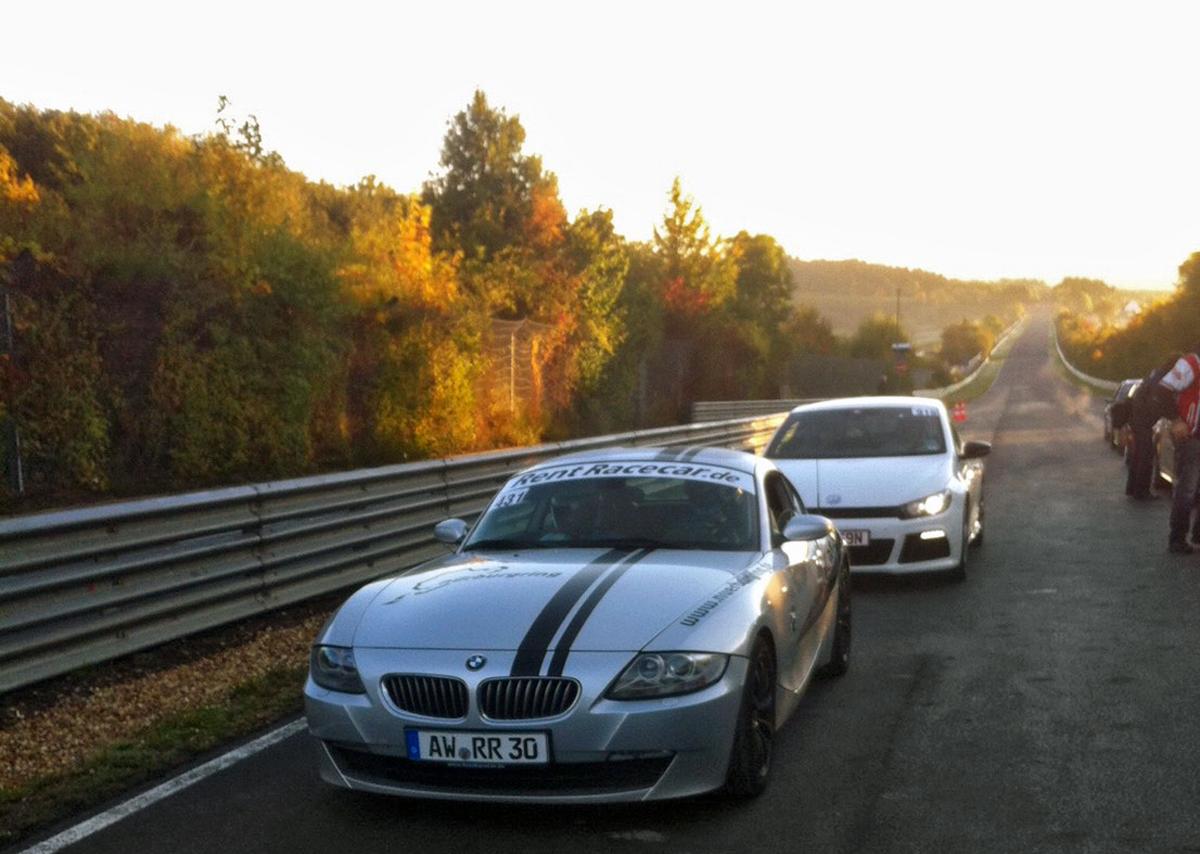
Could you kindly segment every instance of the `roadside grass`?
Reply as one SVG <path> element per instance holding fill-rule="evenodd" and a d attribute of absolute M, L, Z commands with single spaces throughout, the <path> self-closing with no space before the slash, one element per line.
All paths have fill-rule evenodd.
<path fill-rule="evenodd" d="M 972 402 L 987 392 L 998 375 L 1003 363 L 1003 358 L 990 361 L 980 369 L 970 383 L 950 394 L 944 394 L 934 395 L 948 404 L 961 402 L 966 403 Z"/>
<path fill-rule="evenodd" d="M 302 711 L 302 688 L 308 664 L 280 666 L 234 687 L 223 702 L 167 715 L 129 738 L 107 745 L 77 769 L 40 777 L 20 786 L 0 789 L 0 845 L 11 845 L 34 830 L 96 806 L 224 744 L 237 740 Z"/>

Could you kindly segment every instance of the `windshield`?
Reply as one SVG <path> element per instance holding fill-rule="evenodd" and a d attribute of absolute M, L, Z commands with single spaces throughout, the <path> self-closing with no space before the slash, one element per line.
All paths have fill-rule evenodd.
<path fill-rule="evenodd" d="M 820 459 L 882 457 L 941 454 L 947 450 L 940 415 L 935 407 L 918 405 L 910 407 L 866 407 L 807 411 L 791 415 L 776 435 L 767 451 L 766 456 L 779 459 Z"/>
<path fill-rule="evenodd" d="M 663 469 L 687 472 L 677 477 L 631 474 L 585 476 L 597 466 L 580 466 L 540 470 L 513 478 L 499 493 L 464 546 L 464 550 L 495 548 L 542 548 L 629 547 L 746 551 L 758 549 L 758 519 L 752 475 L 718 467 L 632 463 L 603 465 L 604 469 L 654 470 Z"/>

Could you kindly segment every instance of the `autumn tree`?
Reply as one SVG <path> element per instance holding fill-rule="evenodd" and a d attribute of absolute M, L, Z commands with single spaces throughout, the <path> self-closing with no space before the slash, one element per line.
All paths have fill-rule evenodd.
<path fill-rule="evenodd" d="M 523 245 L 544 245 L 560 236 L 566 217 L 558 198 L 556 177 L 544 171 L 540 157 L 523 153 L 525 131 L 517 116 L 510 116 L 501 108 L 493 108 L 482 91 L 476 90 L 469 106 L 450 120 L 440 159 L 441 173 L 425 184 L 424 199 L 432 208 L 431 226 L 436 250 L 461 250 L 468 260 L 490 260 L 507 248 Z"/>
<path fill-rule="evenodd" d="M 1178 289 L 1185 294 L 1200 298 L 1200 252 L 1194 252 L 1179 267 Z"/>
<path fill-rule="evenodd" d="M 945 327 L 941 333 L 940 356 L 947 366 L 953 366 L 965 364 L 974 357 L 981 354 L 985 356 L 989 353 L 994 342 L 994 335 L 981 323 L 964 319 L 959 322 Z"/>
<path fill-rule="evenodd" d="M 582 211 L 569 226 L 562 252 L 567 273 L 573 281 L 573 303 L 570 309 L 570 334 L 569 349 L 572 354 L 572 386 L 585 394 L 598 383 L 607 364 L 625 340 L 625 313 L 619 305 L 630 263 L 624 240 L 615 230 L 611 211 L 603 210 L 592 212 Z"/>
<path fill-rule="evenodd" d="M 1116 306 L 1116 291 L 1104 281 L 1080 277 L 1066 277 L 1052 289 L 1053 297 L 1059 305 L 1074 313 L 1098 313 L 1104 315 L 1111 314 Z"/>
<path fill-rule="evenodd" d="M 802 354 L 817 354 L 828 355 L 834 352 L 839 342 L 833 331 L 830 321 L 811 306 L 802 305 L 791 308 L 780 327 L 780 334 L 783 344 L 783 360 Z"/>
<path fill-rule="evenodd" d="M 400 195 L 369 178 L 351 190 L 350 256 L 339 272 L 341 284 L 355 309 L 352 320 L 353 352 L 347 374 L 346 404 L 350 439 L 363 463 L 448 454 L 474 444 L 479 426 L 474 404 L 479 319 L 465 304 L 457 282 L 456 257 L 436 253 L 432 248 L 430 208 L 414 197 Z"/>
<path fill-rule="evenodd" d="M 758 320 L 768 326 L 775 326 L 784 321 L 792 304 L 793 290 L 793 279 L 787 256 L 782 246 L 772 236 L 760 234 L 752 236 L 743 230 L 730 241 L 729 254 L 736 269 L 734 310 L 742 316 Z"/>
<path fill-rule="evenodd" d="M 594 387 L 623 337 L 622 313 L 616 307 L 628 267 L 622 238 L 614 230 L 610 212 L 582 212 L 571 222 L 560 202 L 556 177 L 543 169 L 540 158 L 523 152 L 525 133 L 518 118 L 490 105 L 483 93 L 477 90 L 470 104 L 451 121 L 443 146 L 440 174 L 425 185 L 424 198 L 431 208 L 430 226 L 434 249 L 456 249 L 461 257 L 457 272 L 465 295 L 478 310 L 493 317 L 534 320 L 550 329 L 539 337 L 533 370 L 538 378 L 538 398 L 526 415 L 549 424 L 570 412 L 576 395 Z M 506 413 L 496 412 L 490 421 L 504 420 Z"/>
<path fill-rule="evenodd" d="M 653 243 L 658 261 L 663 303 L 678 331 L 704 313 L 717 309 L 735 294 L 737 269 L 730 255 L 725 252 L 721 241 L 714 239 L 701 209 L 690 195 L 684 195 L 680 179 L 675 177 L 670 191 L 668 208 L 660 226 L 653 230 Z"/>
<path fill-rule="evenodd" d="M 908 333 L 896 322 L 894 317 L 878 313 L 862 321 L 848 343 L 849 354 L 853 357 L 880 360 L 891 359 L 892 344 L 909 341 Z"/>

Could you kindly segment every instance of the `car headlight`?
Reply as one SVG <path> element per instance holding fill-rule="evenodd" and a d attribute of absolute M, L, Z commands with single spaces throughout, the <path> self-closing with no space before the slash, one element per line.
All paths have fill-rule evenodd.
<path fill-rule="evenodd" d="M 318 645 L 312 648 L 310 659 L 310 673 L 315 683 L 326 689 L 341 692 L 363 694 L 365 690 L 356 667 L 353 651 L 346 647 Z"/>
<path fill-rule="evenodd" d="M 668 652 L 664 653 L 644 653 L 636 656 L 606 693 L 607 698 L 617 700 L 629 700 L 672 696 L 701 690 L 719 680 L 725 671 L 728 661 L 728 655 L 705 653 Z"/>
<path fill-rule="evenodd" d="M 908 503 L 901 506 L 901 517 L 906 519 L 935 516 L 943 512 L 949 508 L 951 501 L 951 493 L 948 489 Z"/>

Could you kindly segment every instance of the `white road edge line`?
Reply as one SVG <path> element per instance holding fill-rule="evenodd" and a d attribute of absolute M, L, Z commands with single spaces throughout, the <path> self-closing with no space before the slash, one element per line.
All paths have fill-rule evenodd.
<path fill-rule="evenodd" d="M 202 780 L 274 745 L 302 731 L 307 725 L 303 717 L 267 733 L 233 750 L 219 756 L 91 818 L 61 832 L 55 836 L 24 850 L 20 854 L 53 854 L 129 816 L 181 791 Z"/>

